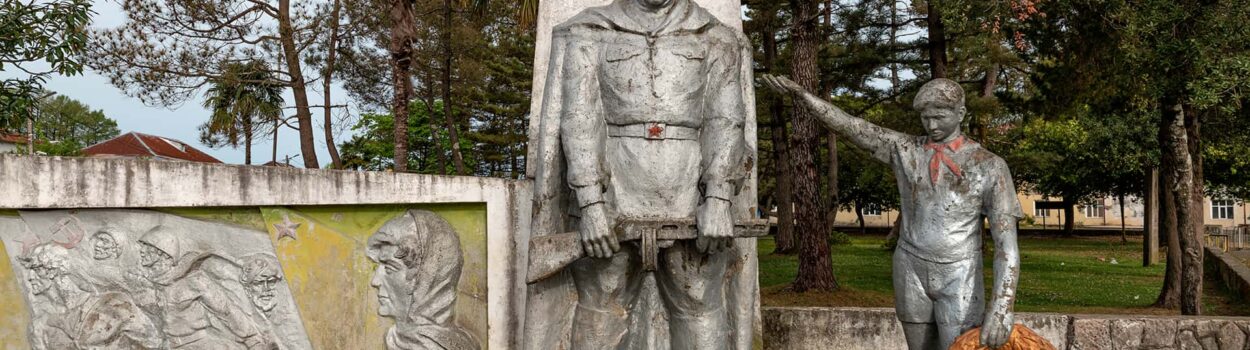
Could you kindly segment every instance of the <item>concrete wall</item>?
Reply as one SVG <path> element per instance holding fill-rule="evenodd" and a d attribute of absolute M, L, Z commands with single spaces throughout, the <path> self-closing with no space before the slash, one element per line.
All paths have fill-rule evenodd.
<path fill-rule="evenodd" d="M 490 178 L 438 176 L 381 172 L 362 172 L 212 164 L 135 159 L 74 158 L 0 155 L 0 210 L 112 208 L 167 208 L 331 206 L 381 204 L 483 203 L 486 209 L 486 279 L 490 349 L 505 349 L 520 327 L 525 285 L 515 267 L 524 265 L 516 253 L 522 246 L 521 237 L 528 237 L 530 197 L 530 182 Z"/>
<path fill-rule="evenodd" d="M 1083 350 L 1106 349 L 1169 349 L 1242 350 L 1247 348 L 1247 333 L 1250 329 L 1250 318 L 1140 316 L 1126 315 L 1072 315 L 1020 313 L 1016 315 L 1017 320 L 1051 342 L 1058 349 Z M 843 349 L 847 350 L 870 349 L 905 349 L 906 345 L 901 328 L 892 309 L 874 308 L 816 308 L 770 307 L 763 310 L 765 349 Z"/>
<path fill-rule="evenodd" d="M 1216 247 L 1205 247 L 1206 252 L 1204 260 L 1204 264 L 1207 271 L 1207 275 L 1219 278 L 1222 283 L 1242 296 L 1243 299 L 1250 298 L 1250 267 L 1241 259 Z"/>

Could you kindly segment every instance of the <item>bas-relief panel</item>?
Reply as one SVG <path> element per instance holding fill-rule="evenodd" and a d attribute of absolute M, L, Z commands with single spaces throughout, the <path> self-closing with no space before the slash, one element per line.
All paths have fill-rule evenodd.
<path fill-rule="evenodd" d="M 265 224 L 309 329 L 313 344 L 319 349 L 466 349 L 486 348 L 487 339 L 486 266 L 486 210 L 482 204 L 440 204 L 409 206 L 334 206 L 261 209 Z M 424 282 L 448 279 L 459 273 L 457 285 L 432 286 Z M 411 283 L 388 283 L 387 276 L 404 277 Z M 446 255 L 450 247 L 458 247 L 459 259 Z M 342 319 L 362 320 L 354 325 L 344 326 Z M 394 258 L 398 255 L 420 256 L 414 259 Z M 415 333 L 405 333 L 403 329 L 421 329 Z M 379 308 L 379 300 L 394 307 L 385 307 Z M 459 264 L 459 272 L 446 269 Z M 438 218 L 428 217 L 427 213 L 436 213 Z M 406 341 L 415 337 L 429 340 Z M 413 312 L 398 312 L 397 308 Z"/>
<path fill-rule="evenodd" d="M 483 348 L 486 341 L 485 212 L 483 205 L 425 205 L 432 211 L 383 206 L 267 208 L 175 209 L 164 212 L 137 210 L 84 210 L 24 211 L 0 216 L 0 234 L 8 256 L 0 259 L 0 305 L 14 311 L 0 315 L 0 349 L 148 348 L 193 349 L 470 349 Z"/>
<path fill-rule="evenodd" d="M 31 349 L 311 349 L 295 306 L 277 268 L 279 264 L 262 232 L 235 225 L 201 221 L 152 211 L 130 210 L 52 210 L 48 211 L 22 211 L 18 217 L 6 217 L 1 236 L 29 315 L 25 336 Z"/>

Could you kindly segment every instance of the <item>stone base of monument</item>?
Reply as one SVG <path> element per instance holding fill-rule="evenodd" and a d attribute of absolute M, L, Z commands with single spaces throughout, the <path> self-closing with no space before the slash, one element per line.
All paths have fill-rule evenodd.
<path fill-rule="evenodd" d="M 1204 350 L 1247 349 L 1247 334 L 1250 330 L 1250 317 L 1201 317 L 1114 315 L 1070 315 L 1039 313 L 1017 313 L 1016 322 L 1025 325 L 1059 349 L 1200 349 Z M 764 349 L 842 349 L 846 350 L 871 349 L 907 349 L 901 326 L 891 308 L 820 308 L 798 307 L 764 307 L 763 311 Z"/>

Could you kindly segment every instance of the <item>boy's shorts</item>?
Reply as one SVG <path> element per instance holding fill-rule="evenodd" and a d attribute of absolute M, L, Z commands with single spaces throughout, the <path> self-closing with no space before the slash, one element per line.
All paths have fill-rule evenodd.
<path fill-rule="evenodd" d="M 940 325 L 959 325 L 970 328 L 980 324 L 984 308 L 983 270 L 980 252 L 960 261 L 949 263 L 937 263 L 921 259 L 901 248 L 896 248 L 893 257 L 893 283 L 897 316 L 902 323 L 936 323 Z"/>

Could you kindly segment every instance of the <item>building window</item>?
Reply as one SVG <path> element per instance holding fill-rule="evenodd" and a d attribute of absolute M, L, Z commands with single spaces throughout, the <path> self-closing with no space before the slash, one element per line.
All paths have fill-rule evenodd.
<path fill-rule="evenodd" d="M 1048 217 L 1050 216 L 1049 212 L 1051 211 L 1048 209 L 1041 209 L 1038 202 L 1036 200 L 1034 203 L 1035 212 L 1034 215 L 1036 217 Z"/>
<path fill-rule="evenodd" d="M 1212 219 L 1233 219 L 1234 215 L 1234 200 L 1212 200 L 1211 215 Z"/>
<path fill-rule="evenodd" d="M 882 216 L 882 211 L 880 207 L 873 205 L 869 205 L 862 208 L 862 215 L 867 216 Z"/>
<path fill-rule="evenodd" d="M 1105 206 L 1101 204 L 1095 204 L 1091 205 L 1086 205 L 1082 206 L 1083 215 L 1087 218 L 1100 218 L 1104 217 L 1105 210 Z"/>

